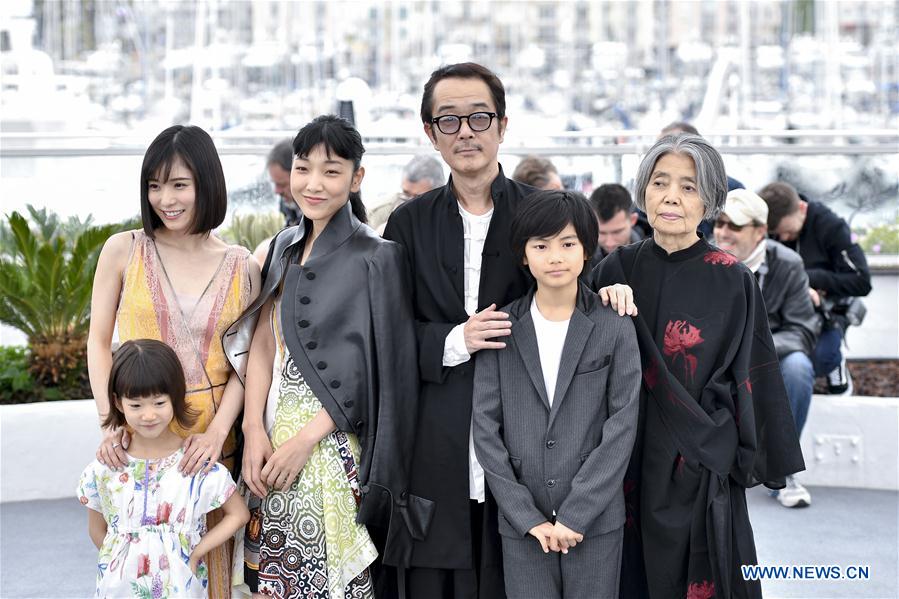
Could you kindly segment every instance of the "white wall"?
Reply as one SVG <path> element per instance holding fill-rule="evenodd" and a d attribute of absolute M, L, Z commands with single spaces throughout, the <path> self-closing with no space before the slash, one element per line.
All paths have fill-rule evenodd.
<path fill-rule="evenodd" d="M 101 438 L 93 399 L 17 405 L 0 407 L 0 502 L 74 497 L 78 479 L 85 466 L 93 459 Z M 799 476 L 804 485 L 833 486 L 899 490 L 899 398 L 878 398 L 814 396 L 801 443 L 808 470 Z"/>
<path fill-rule="evenodd" d="M 101 439 L 95 402 L 91 400 L 58 401 L 6 406 L 0 407 L 0 502 L 70 497 L 75 501 L 75 491 L 80 475 L 89 462 L 93 460 Z"/>

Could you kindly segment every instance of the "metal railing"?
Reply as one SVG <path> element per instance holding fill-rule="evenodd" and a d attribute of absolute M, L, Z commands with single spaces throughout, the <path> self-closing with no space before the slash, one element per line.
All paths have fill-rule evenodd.
<path fill-rule="evenodd" d="M 846 130 L 713 130 L 704 134 L 722 154 L 740 155 L 761 154 L 802 155 L 877 155 L 899 153 L 899 131 L 850 129 Z M 108 156 L 143 155 L 148 139 L 144 134 L 84 132 L 1 132 L 0 137 L 0 158 L 37 157 Z M 517 137 L 519 144 L 505 143 L 500 150 L 506 155 L 577 156 L 614 156 L 639 155 L 652 145 L 658 135 L 658 131 L 602 129 Z M 221 155 L 266 154 L 277 141 L 295 135 L 294 131 L 220 131 L 211 133 Z M 423 135 L 414 137 L 364 136 L 367 155 L 408 155 L 429 151 L 430 147 Z M 528 139 L 535 140 L 534 144 L 527 143 Z"/>

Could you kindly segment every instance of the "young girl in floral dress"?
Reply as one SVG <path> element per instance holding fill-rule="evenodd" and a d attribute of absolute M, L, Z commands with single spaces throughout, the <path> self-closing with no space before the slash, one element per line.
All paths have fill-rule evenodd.
<path fill-rule="evenodd" d="M 192 476 L 183 476 L 177 467 L 184 456 L 181 437 L 169 427 L 173 419 L 182 427 L 189 428 L 197 416 L 185 402 L 185 379 L 179 360 L 173 350 L 158 340 L 140 339 L 127 342 L 116 352 L 109 378 L 107 426 L 129 426 L 132 431 L 126 467 L 120 472 L 95 460 L 83 471 L 78 490 L 79 501 L 89 509 L 89 535 L 99 550 L 96 597 L 137 597 L 150 599 L 207 597 L 208 571 L 204 558 L 210 550 L 228 541 L 249 520 L 249 513 L 240 496 L 234 493 L 235 483 L 226 469 L 216 463 Z M 221 506 L 223 514 L 221 520 L 207 532 L 206 513 Z"/>

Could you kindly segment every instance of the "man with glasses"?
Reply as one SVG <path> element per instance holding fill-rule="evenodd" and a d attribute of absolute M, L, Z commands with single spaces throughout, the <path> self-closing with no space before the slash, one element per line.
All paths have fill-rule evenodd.
<path fill-rule="evenodd" d="M 809 282 L 800 255 L 774 240 L 767 238 L 768 206 L 763 199 L 753 192 L 743 189 L 736 189 L 728 193 L 725 205 L 714 226 L 714 238 L 718 247 L 734 255 L 756 275 L 766 306 L 769 323 L 798 435 L 804 427 L 813 391 L 814 373 L 811 359 L 820 329 L 820 320 L 815 311 L 809 292 Z M 805 507 L 811 504 L 810 493 L 792 476 L 787 476 L 787 487 L 777 492 L 777 498 L 784 507 Z"/>
<path fill-rule="evenodd" d="M 527 292 L 529 281 L 509 249 L 509 232 L 512 216 L 523 198 L 536 189 L 506 178 L 496 157 L 507 126 L 504 86 L 488 68 L 470 62 L 442 67 L 433 73 L 424 88 L 421 109 L 424 131 L 451 171 L 448 183 L 400 206 L 389 218 L 384 237 L 402 243 L 408 251 L 418 333 L 421 388 L 418 433 L 412 458 L 410 494 L 433 500 L 435 507 L 427 538 L 415 542 L 406 581 L 409 597 L 485 599 L 505 597 L 497 508 L 488 490 L 470 438 L 474 365 L 473 354 L 483 349 L 501 348 L 511 331 L 507 314 L 496 310 Z"/>

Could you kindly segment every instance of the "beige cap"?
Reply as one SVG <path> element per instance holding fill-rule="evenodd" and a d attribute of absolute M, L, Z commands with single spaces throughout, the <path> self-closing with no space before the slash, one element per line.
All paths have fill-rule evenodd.
<path fill-rule="evenodd" d="M 729 192 L 727 196 L 723 211 L 731 221 L 738 226 L 744 226 L 754 222 L 760 224 L 767 224 L 768 208 L 767 203 L 755 193 L 746 189 L 736 189 Z"/>

